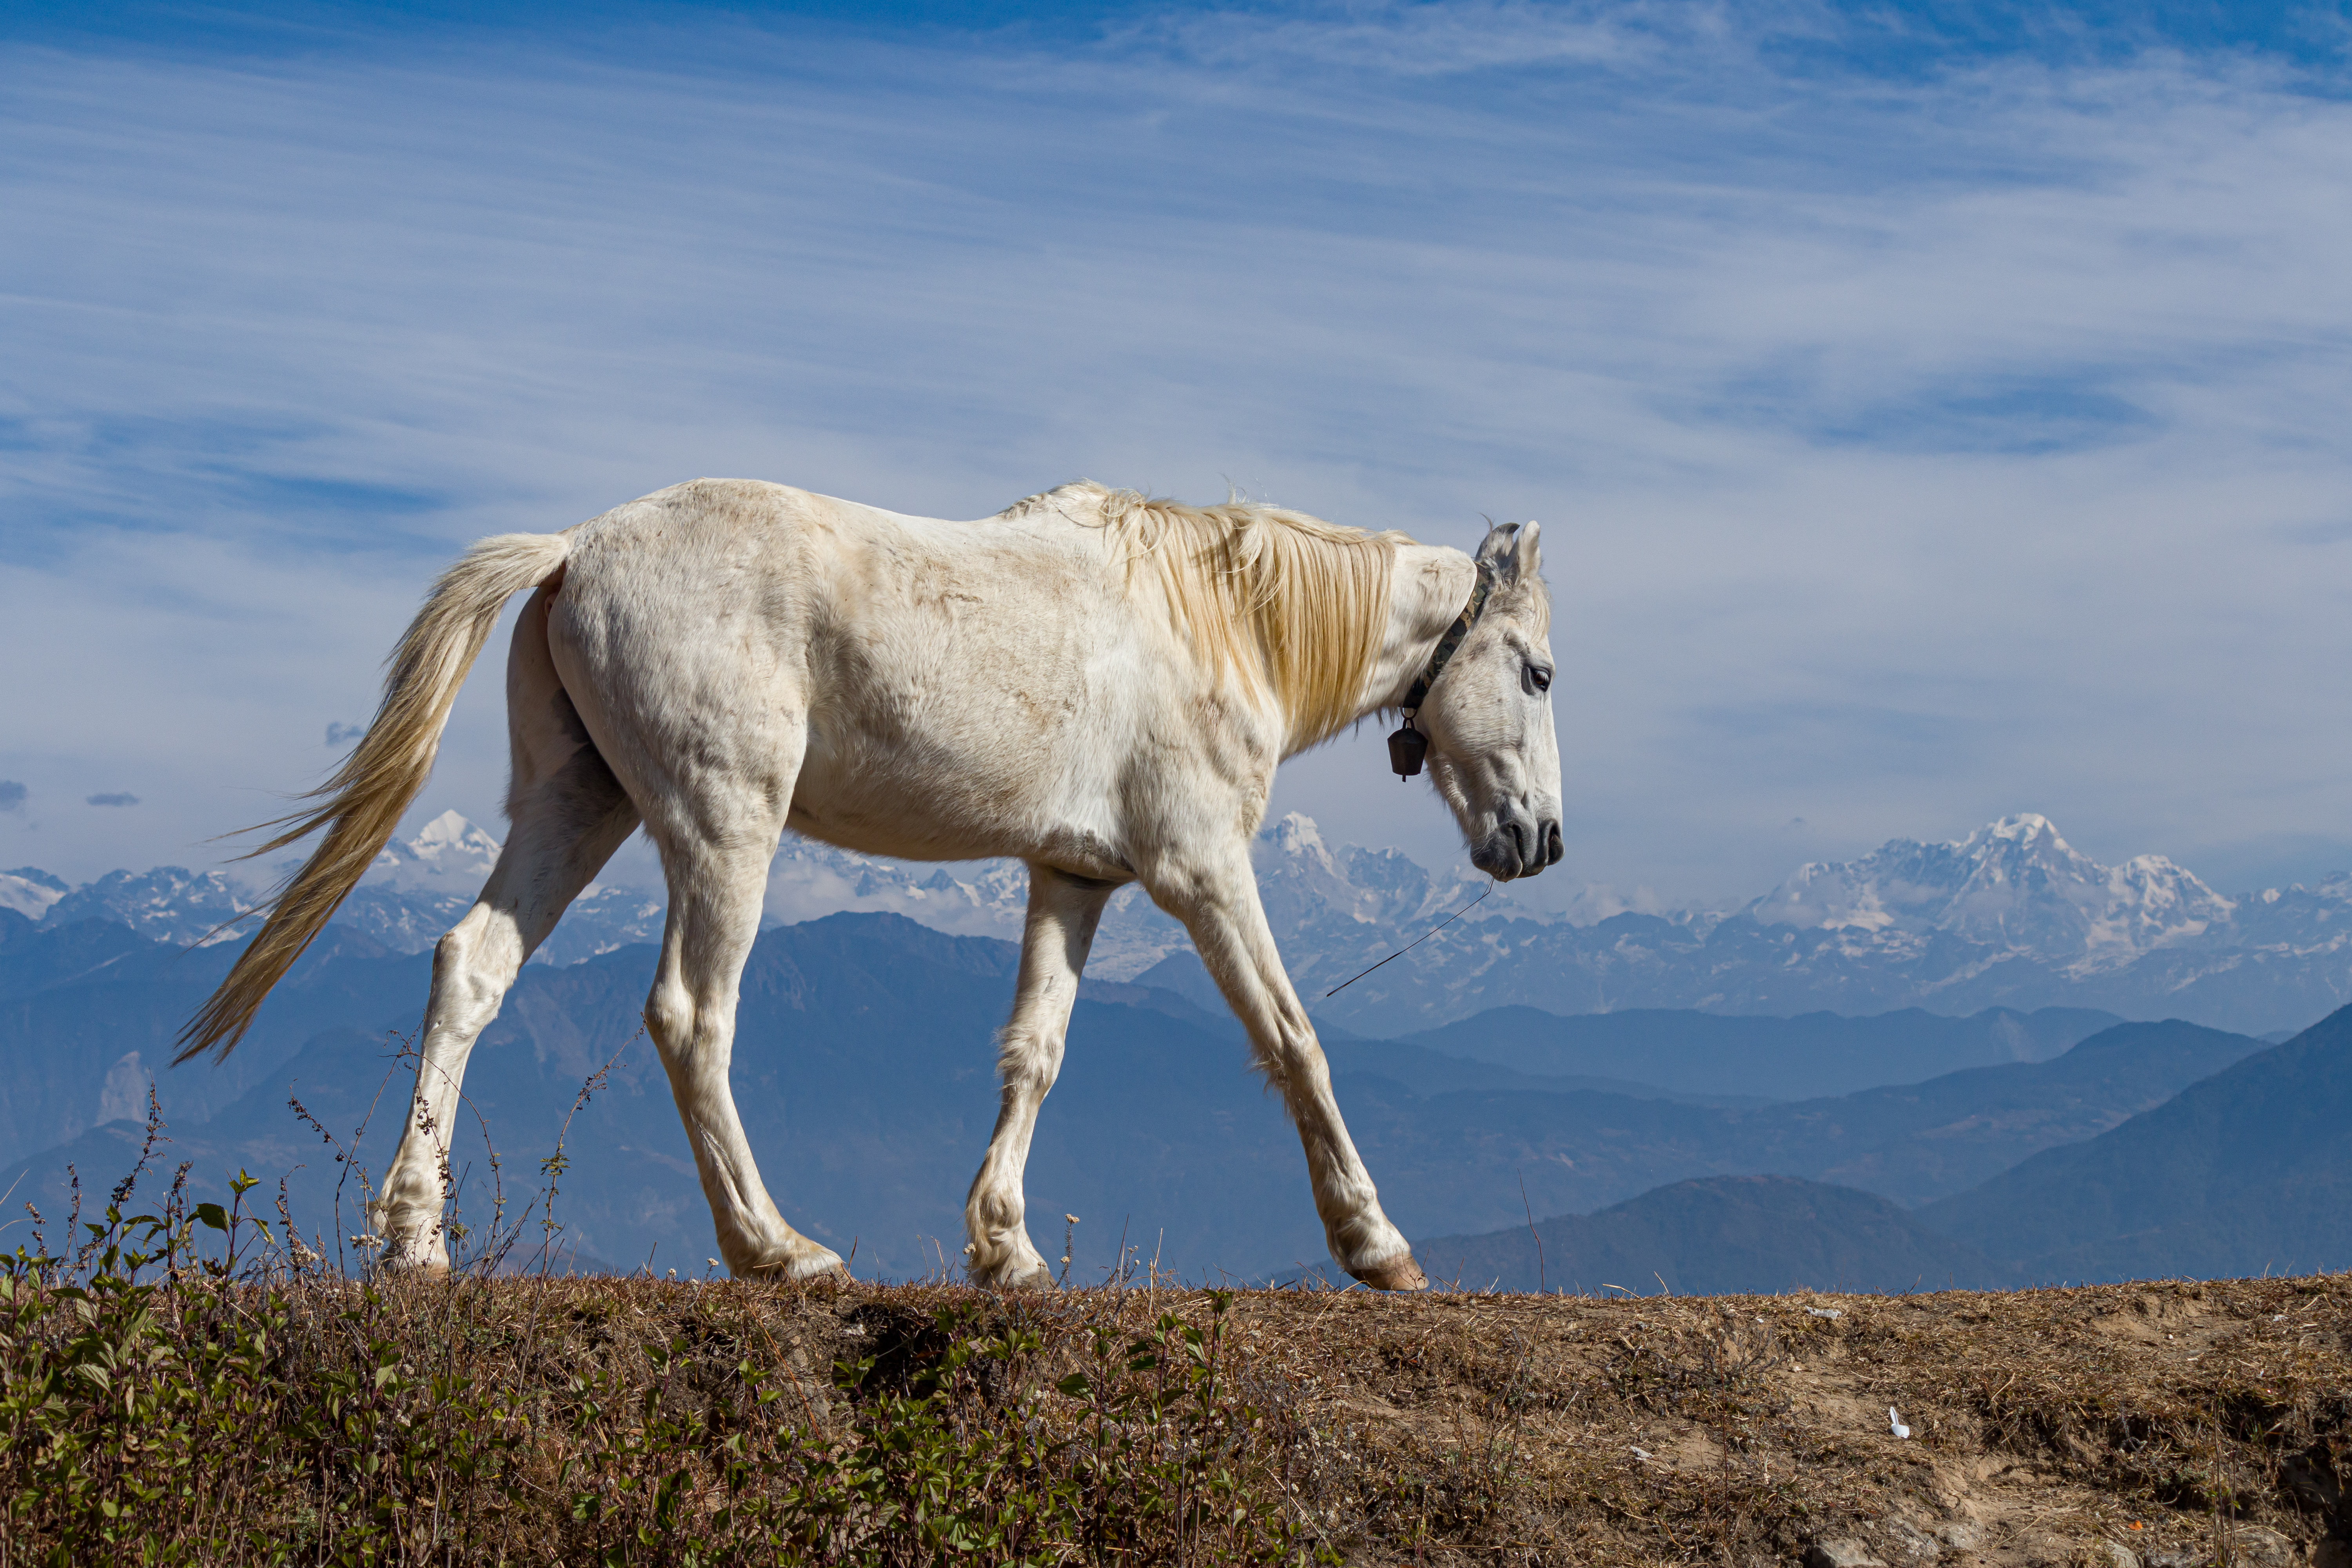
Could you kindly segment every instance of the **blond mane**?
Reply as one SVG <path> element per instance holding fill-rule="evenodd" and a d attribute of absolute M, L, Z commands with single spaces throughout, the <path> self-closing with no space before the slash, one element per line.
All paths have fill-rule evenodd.
<path fill-rule="evenodd" d="M 1109 532 L 1127 568 L 1130 592 L 1153 595 L 1206 662 L 1258 682 L 1286 715 L 1291 751 L 1327 740 L 1356 718 L 1366 671 L 1379 653 L 1389 614 L 1391 574 L 1402 533 L 1367 532 L 1275 506 L 1238 501 L 1200 508 L 1081 480 L 1017 503 L 1004 516 L 1050 510 Z"/>

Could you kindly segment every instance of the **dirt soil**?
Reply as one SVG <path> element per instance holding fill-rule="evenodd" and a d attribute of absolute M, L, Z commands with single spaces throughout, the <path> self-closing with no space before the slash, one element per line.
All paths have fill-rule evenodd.
<path fill-rule="evenodd" d="M 2064 1564 L 2352 1564 L 2352 1276 L 1985 1293 L 1613 1300 L 1476 1295 L 1244 1294 L 1231 1308 L 1259 1376 L 1286 1391 L 1317 1452 L 1297 1489 L 1333 1546 L 1349 1563 Z"/>
<path fill-rule="evenodd" d="M 1029 1560 L 1130 1564 L 1232 1561 L 1216 1539 L 1247 1540 L 1249 1561 L 1368 1564 L 2094 1565 L 2097 1568 L 2352 1566 L 2352 1274 L 2292 1279 L 1911 1296 L 1581 1297 L 1306 1290 L 1216 1293 L 1161 1285 L 995 1294 L 939 1281 L 897 1286 L 562 1278 L 202 1280 L 156 1293 L 122 1329 L 159 1367 L 205 1367 L 153 1392 L 183 1415 L 127 1433 L 110 1395 L 67 1403 L 55 1370 L 100 1317 L 79 1290 L 27 1329 L 38 1286 L 16 1290 L 16 1338 L 0 1341 L 19 1413 L 59 1409 L 55 1441 L 0 1443 L 0 1549 L 111 1529 L 91 1512 L 132 1480 L 188 1541 L 249 1516 L 236 1540 L 295 1544 L 304 1561 L 349 1536 L 380 1561 L 681 1562 L 686 1536 L 712 1542 L 694 1562 L 775 1562 L 734 1508 L 737 1459 L 765 1487 L 795 1485 L 888 1436 L 954 1471 L 955 1506 L 995 1497 L 1022 1518 L 1076 1521 Z M 176 1469 L 194 1432 L 240 1448 L 243 1466 Z M 1189 1499 L 1131 1530 L 1101 1523 L 1129 1494 Z M 865 1550 L 853 1530 L 836 1561 L 935 1563 L 932 1546 Z M 899 1526 L 850 1509 L 859 1530 Z M 244 1479 L 266 1459 L 270 1487 Z"/>

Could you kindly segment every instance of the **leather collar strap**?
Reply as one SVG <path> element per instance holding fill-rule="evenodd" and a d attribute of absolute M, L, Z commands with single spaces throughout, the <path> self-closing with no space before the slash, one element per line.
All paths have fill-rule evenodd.
<path fill-rule="evenodd" d="M 1426 666 L 1416 679 L 1400 709 L 1406 716 L 1415 713 L 1455 652 L 1481 617 L 1496 579 L 1485 562 L 1476 563 L 1476 580 L 1471 595 L 1462 612 L 1441 637 Z"/>

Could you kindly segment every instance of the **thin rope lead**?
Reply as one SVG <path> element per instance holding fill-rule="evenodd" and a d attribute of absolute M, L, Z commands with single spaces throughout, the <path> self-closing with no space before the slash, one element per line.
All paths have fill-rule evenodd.
<path fill-rule="evenodd" d="M 1495 883 L 1490 879 L 1486 888 L 1469 902 L 1439 922 L 1422 937 L 1391 953 L 1376 963 L 1326 993 L 1327 999 L 1424 942 L 1454 920 L 1460 918 L 1494 890 Z"/>

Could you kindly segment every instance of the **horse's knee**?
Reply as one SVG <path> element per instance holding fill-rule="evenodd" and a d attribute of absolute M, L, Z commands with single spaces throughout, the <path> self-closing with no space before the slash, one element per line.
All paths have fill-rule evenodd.
<path fill-rule="evenodd" d="M 1003 1029 L 999 1037 L 998 1068 L 1002 1084 L 1009 1090 L 1041 1099 L 1050 1090 L 1057 1078 L 1065 1046 L 1059 1032 L 1015 1025 Z"/>
<path fill-rule="evenodd" d="M 486 1009 L 493 1015 L 520 966 L 520 953 L 508 952 L 518 944 L 502 939 L 491 910 L 478 905 L 434 944 L 433 984 L 436 1002 L 452 1012 L 452 1023 L 462 1018 L 474 1028 L 488 1020 L 473 1021 Z"/>
<path fill-rule="evenodd" d="M 1269 1085 L 1295 1103 L 1303 1097 L 1308 1100 L 1329 1093 L 1328 1062 L 1312 1032 L 1293 1032 L 1285 1028 L 1271 1041 L 1255 1042 L 1254 1063 Z"/>
<path fill-rule="evenodd" d="M 434 943 L 433 977 L 436 986 L 446 987 L 461 983 L 471 975 L 475 952 L 478 943 L 474 927 L 478 924 L 470 916 L 444 934 Z"/>
<path fill-rule="evenodd" d="M 700 1005 L 690 988 L 681 982 L 665 980 L 656 984 L 648 998 L 645 1014 L 647 1029 L 674 1083 L 706 1083 L 715 1075 L 723 1080 L 732 1016 L 727 1008 Z"/>
<path fill-rule="evenodd" d="M 692 995 L 684 984 L 667 980 L 657 983 L 649 994 L 644 1015 L 648 1032 L 666 1062 L 680 1060 L 691 1053 L 697 1018 Z"/>

